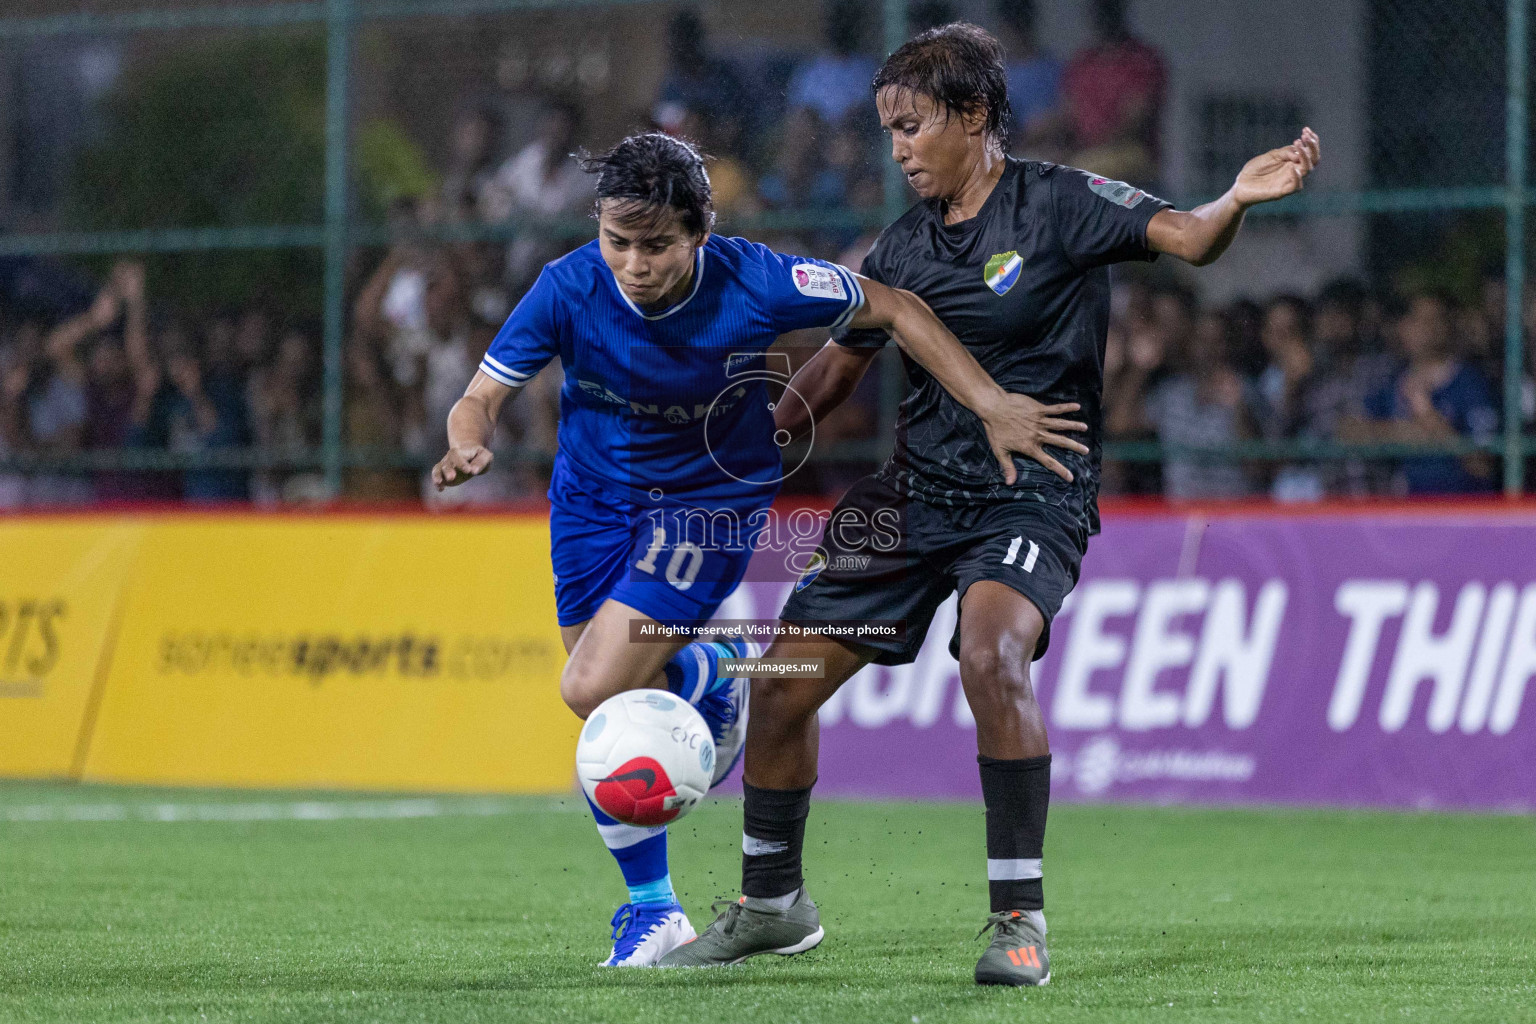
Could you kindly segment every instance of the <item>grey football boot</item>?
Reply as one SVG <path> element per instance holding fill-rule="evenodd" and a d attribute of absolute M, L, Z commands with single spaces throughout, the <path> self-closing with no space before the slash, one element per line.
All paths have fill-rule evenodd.
<path fill-rule="evenodd" d="M 760 902 L 744 896 L 736 901 L 717 901 L 711 908 L 720 914 L 702 934 L 672 950 L 656 964 L 661 967 L 702 967 L 731 965 L 760 954 L 790 955 L 807 951 L 818 945 L 824 936 L 817 908 L 802 885 L 793 904 L 783 911 L 764 908 Z"/>
<path fill-rule="evenodd" d="M 1046 923 L 1042 911 L 1016 911 L 993 913 L 977 937 L 994 930 L 990 945 L 980 958 L 975 970 L 975 983 L 986 985 L 1035 986 L 1048 984 L 1050 977 L 1050 962 L 1045 943 Z"/>

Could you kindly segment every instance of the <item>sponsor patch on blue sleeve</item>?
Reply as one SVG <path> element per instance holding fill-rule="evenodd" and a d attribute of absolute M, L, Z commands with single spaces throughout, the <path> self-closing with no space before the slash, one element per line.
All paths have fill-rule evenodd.
<path fill-rule="evenodd" d="M 791 271 L 797 290 L 802 294 L 812 297 L 824 298 L 847 301 L 849 294 L 840 276 L 830 268 L 807 263 L 801 263 L 794 266 Z"/>

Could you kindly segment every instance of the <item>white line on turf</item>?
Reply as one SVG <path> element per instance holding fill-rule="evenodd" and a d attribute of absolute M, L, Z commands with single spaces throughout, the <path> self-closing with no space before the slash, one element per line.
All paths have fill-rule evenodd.
<path fill-rule="evenodd" d="M 335 801 L 168 803 L 125 803 L 53 803 L 0 807 L 0 822 L 212 822 L 365 820 L 503 816 L 539 811 L 586 810 L 579 800 L 537 802 L 494 799 L 451 799 L 417 798 L 409 799 Z"/>

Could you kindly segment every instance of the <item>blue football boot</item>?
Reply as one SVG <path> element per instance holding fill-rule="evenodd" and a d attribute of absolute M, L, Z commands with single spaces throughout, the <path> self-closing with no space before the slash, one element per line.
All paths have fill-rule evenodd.
<path fill-rule="evenodd" d="M 614 943 L 611 954 L 602 966 L 646 967 L 655 965 L 661 958 L 679 946 L 695 938 L 696 934 L 682 907 L 676 903 L 626 903 L 618 909 L 611 920 Z"/>

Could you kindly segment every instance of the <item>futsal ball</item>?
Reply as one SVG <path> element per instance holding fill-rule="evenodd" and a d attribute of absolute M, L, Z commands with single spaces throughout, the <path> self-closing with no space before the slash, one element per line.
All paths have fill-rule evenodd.
<path fill-rule="evenodd" d="M 603 702 L 587 719 L 576 748 L 577 775 L 588 798 L 610 817 L 630 825 L 653 826 L 669 823 L 688 813 L 710 789 L 716 752 L 709 729 L 695 707 L 664 690 L 644 689 L 623 692 Z"/>

